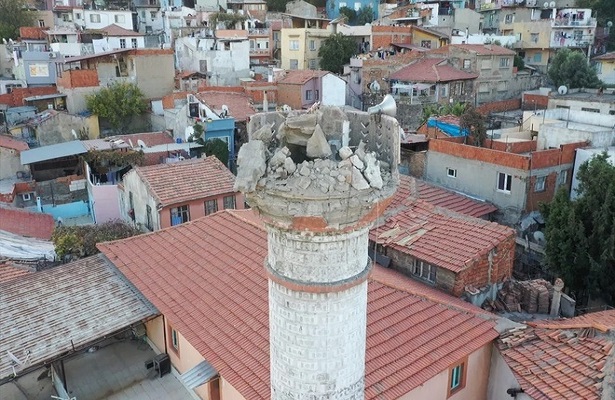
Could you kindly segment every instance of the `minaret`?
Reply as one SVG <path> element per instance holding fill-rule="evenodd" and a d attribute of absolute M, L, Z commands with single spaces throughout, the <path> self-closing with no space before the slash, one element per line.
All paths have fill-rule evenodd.
<path fill-rule="evenodd" d="M 367 281 L 372 265 L 368 255 L 368 233 L 371 225 L 392 199 L 398 180 L 399 125 L 394 118 L 385 115 L 343 110 L 336 107 L 322 107 L 308 112 L 264 113 L 253 116 L 248 127 L 251 140 L 241 148 L 238 157 L 238 174 L 236 188 L 244 192 L 248 203 L 263 218 L 268 234 L 268 254 L 264 265 L 269 279 L 269 304 L 271 395 L 272 400 L 327 399 L 364 399 L 367 291 Z"/>

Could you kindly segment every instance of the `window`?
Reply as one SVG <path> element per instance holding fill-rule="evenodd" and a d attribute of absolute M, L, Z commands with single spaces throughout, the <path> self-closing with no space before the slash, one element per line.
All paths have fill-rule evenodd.
<path fill-rule="evenodd" d="M 447 86 L 448 85 L 444 84 L 440 86 L 440 97 L 446 97 L 447 95 Z"/>
<path fill-rule="evenodd" d="M 290 40 L 289 43 L 289 49 L 292 50 L 299 50 L 299 40 Z"/>
<path fill-rule="evenodd" d="M 470 69 L 471 67 L 471 60 L 469 59 L 464 59 L 463 62 L 463 69 Z"/>
<path fill-rule="evenodd" d="M 307 90 L 306 93 L 305 99 L 309 101 L 313 100 L 313 91 L 311 90 Z"/>
<path fill-rule="evenodd" d="M 236 209 L 235 196 L 233 195 L 230 196 L 225 196 L 223 199 L 223 203 L 224 209 Z"/>
<path fill-rule="evenodd" d="M 214 213 L 218 211 L 218 207 L 217 200 L 215 199 L 211 200 L 209 200 L 205 201 L 205 215 L 209 215 Z"/>
<path fill-rule="evenodd" d="M 615 110 L 609 110 L 609 115 L 615 115 Z"/>
<path fill-rule="evenodd" d="M 539 33 L 531 33 L 530 37 L 532 38 L 530 39 L 532 43 L 538 43 L 539 39 Z"/>
<path fill-rule="evenodd" d="M 318 60 L 316 59 L 310 59 L 308 62 L 308 69 L 312 69 L 314 70 L 318 68 Z"/>
<path fill-rule="evenodd" d="M 152 211 L 150 206 L 148 205 L 146 205 L 146 228 L 151 231 L 153 230 L 152 217 Z"/>
<path fill-rule="evenodd" d="M 448 168 L 447 166 L 446 170 L 447 172 L 447 176 L 452 178 L 456 178 L 457 176 L 457 170 L 452 168 Z"/>
<path fill-rule="evenodd" d="M 565 185 L 567 181 L 567 175 L 568 171 L 566 170 L 561 170 L 558 177 L 558 184 L 563 185 Z"/>
<path fill-rule="evenodd" d="M 293 70 L 297 70 L 298 68 L 298 60 L 296 59 L 290 59 L 290 69 Z"/>
<path fill-rule="evenodd" d="M 583 31 L 581 30 L 574 30 L 573 32 L 574 40 L 577 41 L 581 41 L 583 38 Z"/>
<path fill-rule="evenodd" d="M 466 369 L 465 365 L 467 361 L 467 359 L 450 368 L 449 374 L 449 379 L 448 398 L 452 395 L 465 387 L 466 375 Z"/>
<path fill-rule="evenodd" d="M 421 46 L 422 48 L 426 48 L 431 49 L 432 44 L 431 40 L 422 40 L 421 42 Z"/>
<path fill-rule="evenodd" d="M 133 48 L 137 48 L 138 46 L 137 40 L 136 38 L 132 38 L 131 41 L 131 47 Z"/>
<path fill-rule="evenodd" d="M 179 224 L 187 222 L 190 220 L 189 215 L 189 210 L 187 205 L 183 205 L 185 206 L 182 206 L 171 208 L 171 226 L 179 225 Z"/>
<path fill-rule="evenodd" d="M 500 68 L 506 68 L 510 66 L 510 58 L 506 58 L 502 57 L 504 58 L 500 58 Z"/>
<path fill-rule="evenodd" d="M 309 50 L 314 51 L 316 50 L 316 45 L 315 40 L 310 40 L 309 43 Z"/>
<path fill-rule="evenodd" d="M 119 39 L 120 44 L 120 48 L 125 49 L 126 47 L 126 39 Z"/>
<path fill-rule="evenodd" d="M 81 20 L 82 18 L 82 17 L 81 13 L 75 13 L 75 19 L 77 20 Z"/>
<path fill-rule="evenodd" d="M 570 109 L 570 107 L 569 106 L 557 105 L 556 104 L 556 108 L 559 109 Z"/>
<path fill-rule="evenodd" d="M 319 100 L 319 90 L 315 90 L 315 100 Z"/>
<path fill-rule="evenodd" d="M 502 192 L 511 193 L 512 176 L 508 174 L 502 173 L 498 173 L 498 178 L 497 189 Z"/>
<path fill-rule="evenodd" d="M 101 17 L 100 19 L 100 14 L 90 14 L 90 22 L 95 23 L 100 23 Z"/>
<path fill-rule="evenodd" d="M 596 113 L 600 113 L 600 110 L 599 109 L 591 108 L 582 107 L 581 111 L 582 110 L 583 111 Z"/>
<path fill-rule="evenodd" d="M 505 17 L 505 23 L 508 24 L 512 23 L 514 19 L 514 15 L 512 14 L 507 14 Z"/>
<path fill-rule="evenodd" d="M 479 85 L 479 92 L 482 93 L 489 93 L 490 91 L 489 83 L 487 82 L 481 82 Z"/>
<path fill-rule="evenodd" d="M 154 11 L 150 11 L 150 18 L 153 20 L 157 19 L 156 18 L 156 14 L 158 14 Z"/>
<path fill-rule="evenodd" d="M 125 16 L 123 15 L 115 15 L 114 17 L 115 23 L 124 23 L 125 21 Z"/>
<path fill-rule="evenodd" d="M 425 280 L 431 283 L 435 283 L 436 279 L 436 267 L 432 265 L 422 261 L 415 259 L 413 267 L 413 271 L 412 271 L 415 276 Z"/>
<path fill-rule="evenodd" d="M 544 191 L 546 187 L 546 176 L 545 176 L 536 177 L 536 178 L 534 190 L 536 192 Z"/>
<path fill-rule="evenodd" d="M 507 89 L 507 81 L 499 81 L 497 86 L 497 90 L 501 92 L 506 91 Z"/>
<path fill-rule="evenodd" d="M 39 19 L 38 22 L 38 26 L 41 27 L 45 27 L 45 21 L 41 19 Z"/>
<path fill-rule="evenodd" d="M 542 62 L 542 53 L 535 53 L 533 57 L 533 62 L 538 63 Z"/>
<path fill-rule="evenodd" d="M 170 333 L 171 338 L 171 342 L 172 348 L 175 352 L 179 352 L 179 334 L 176 330 L 171 327 L 170 326 L 171 335 Z"/>
<path fill-rule="evenodd" d="M 72 22 L 73 18 L 72 19 L 72 14 L 71 14 L 66 13 L 62 14 L 62 20 L 65 22 Z"/>

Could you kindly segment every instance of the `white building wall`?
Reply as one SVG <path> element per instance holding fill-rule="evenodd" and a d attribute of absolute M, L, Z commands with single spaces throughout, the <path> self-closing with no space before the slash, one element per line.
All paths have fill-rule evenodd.
<path fill-rule="evenodd" d="M 322 97 L 321 104 L 326 105 L 337 106 L 341 106 L 345 105 L 346 89 L 346 82 L 340 78 L 332 74 L 328 74 L 322 77 Z"/>
<path fill-rule="evenodd" d="M 330 285 L 330 292 L 296 290 L 287 285 L 270 279 L 269 284 L 271 378 L 272 400 L 287 400 L 293 398 L 364 399 L 364 387 L 367 292 L 367 281 L 344 289 L 335 287 L 345 280 L 353 278 L 365 270 L 369 261 L 367 253 L 368 228 L 362 228 L 354 232 L 317 235 L 304 232 L 294 232 L 268 227 L 268 267 L 272 274 L 290 282 L 313 283 L 322 286 Z"/>
<path fill-rule="evenodd" d="M 491 356 L 491 360 L 490 377 L 487 390 L 487 400 L 498 400 L 512 398 L 506 392 L 508 389 L 521 387 L 507 364 L 498 350 L 494 349 Z M 524 393 L 518 393 L 515 398 L 517 400 L 532 400 L 532 398 Z"/>
<path fill-rule="evenodd" d="M 135 222 L 144 228 L 146 225 L 146 206 L 149 205 L 151 209 L 152 225 L 154 230 L 160 229 L 160 221 L 156 203 L 154 199 L 147 190 L 146 186 L 141 180 L 134 169 L 124 175 L 122 182 L 123 186 L 123 190 L 119 190 L 120 202 L 120 219 L 132 224 L 132 220 L 127 212 L 130 210 L 129 193 L 132 192 L 135 217 Z"/>
<path fill-rule="evenodd" d="M 127 30 L 133 30 L 132 15 L 132 11 L 121 11 L 99 10 L 83 10 L 84 22 L 86 29 L 101 29 L 113 24 L 115 24 Z"/>
<path fill-rule="evenodd" d="M 144 36 L 136 36 L 132 37 L 128 36 L 117 37 L 109 36 L 107 39 L 108 45 L 110 50 L 125 48 L 135 48 L 132 44 L 133 39 L 136 39 L 136 48 L 145 48 L 144 40 Z M 125 45 L 123 48 L 121 40 L 124 40 Z"/>

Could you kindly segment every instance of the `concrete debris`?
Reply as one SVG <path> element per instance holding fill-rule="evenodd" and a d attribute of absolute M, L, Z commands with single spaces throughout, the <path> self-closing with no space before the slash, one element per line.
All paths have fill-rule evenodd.
<path fill-rule="evenodd" d="M 498 293 L 496 300 L 492 302 L 488 300 L 483 304 L 483 308 L 491 311 L 498 310 L 496 311 L 519 312 L 524 311 L 531 314 L 537 313 L 540 314 L 548 314 L 550 310 L 550 301 L 552 297 L 554 289 L 552 284 L 545 280 L 541 279 L 534 279 L 536 280 L 520 281 L 509 280 L 505 282 L 502 288 Z"/>
<path fill-rule="evenodd" d="M 363 161 L 355 154 L 356 155 L 351 156 L 349 159 L 353 166 L 361 171 L 362 171 L 365 169 L 365 165 Z"/>
<path fill-rule="evenodd" d="M 295 163 L 293 162 L 292 158 L 288 157 L 284 160 L 284 169 L 290 174 L 291 174 L 295 172 L 297 168 Z"/>
<path fill-rule="evenodd" d="M 353 155 L 353 152 L 348 146 L 340 148 L 340 149 L 338 153 L 340 157 L 342 160 L 346 160 L 347 159 Z"/>
<path fill-rule="evenodd" d="M 365 146 L 366 146 L 364 142 L 362 140 L 354 153 L 361 161 L 364 161 L 365 153 L 366 155 Z"/>
<path fill-rule="evenodd" d="M 238 172 L 235 182 L 234 191 L 250 192 L 254 191 L 259 180 L 265 175 L 266 169 L 266 147 L 263 141 L 257 140 L 251 140 L 240 148 L 237 158 Z"/>
<path fill-rule="evenodd" d="M 373 153 L 368 153 L 364 155 L 365 166 L 364 175 L 371 187 L 377 189 L 381 189 L 384 183 L 383 182 L 378 161 Z"/>
<path fill-rule="evenodd" d="M 325 136 L 323 131 L 319 125 L 316 125 L 314 132 L 307 142 L 306 151 L 306 155 L 310 158 L 327 158 L 332 154 L 330 146 Z"/>
<path fill-rule="evenodd" d="M 282 149 L 278 149 L 270 160 L 269 163 L 270 168 L 274 169 L 278 167 L 283 164 L 290 153 L 287 147 L 283 147 Z"/>
<path fill-rule="evenodd" d="M 275 131 L 273 129 L 274 123 L 270 124 L 272 125 L 266 124 L 264 125 L 259 129 L 252 134 L 251 137 L 254 140 L 261 140 L 267 145 L 273 140 Z"/>
<path fill-rule="evenodd" d="M 367 181 L 363 176 L 360 170 L 356 168 L 352 168 L 351 182 L 351 186 L 355 189 L 358 190 L 362 190 L 369 189 L 370 187 L 369 183 Z"/>

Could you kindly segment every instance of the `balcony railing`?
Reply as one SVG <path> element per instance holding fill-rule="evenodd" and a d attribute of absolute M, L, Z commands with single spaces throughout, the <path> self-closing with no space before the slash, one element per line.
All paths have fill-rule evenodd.
<path fill-rule="evenodd" d="M 552 26 L 555 27 L 596 27 L 597 21 L 596 23 L 596 18 L 590 18 L 583 20 L 574 20 L 571 18 L 557 18 L 552 20 Z"/>
<path fill-rule="evenodd" d="M 258 55 L 269 55 L 270 53 L 270 49 L 250 49 L 250 54 L 251 56 Z"/>
<path fill-rule="evenodd" d="M 582 39 L 581 40 L 575 39 L 553 39 L 550 43 L 550 48 L 562 48 L 566 47 L 575 48 L 585 48 L 589 47 L 590 43 L 589 41 Z"/>
<path fill-rule="evenodd" d="M 249 35 L 254 36 L 260 35 L 261 36 L 269 36 L 270 30 L 269 28 L 252 28 L 248 30 Z"/>

